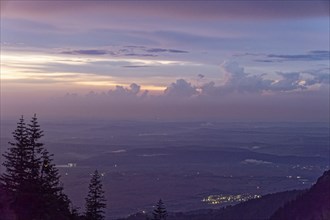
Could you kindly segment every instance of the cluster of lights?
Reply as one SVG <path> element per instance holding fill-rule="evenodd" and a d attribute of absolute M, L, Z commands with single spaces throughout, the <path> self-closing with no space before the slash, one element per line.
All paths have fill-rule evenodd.
<path fill-rule="evenodd" d="M 227 203 L 234 203 L 243 202 L 252 199 L 260 198 L 262 196 L 258 195 L 245 194 L 231 195 L 224 195 L 220 194 L 222 195 L 210 195 L 207 197 L 202 199 L 202 203 L 203 202 L 214 205 L 222 204 Z"/>

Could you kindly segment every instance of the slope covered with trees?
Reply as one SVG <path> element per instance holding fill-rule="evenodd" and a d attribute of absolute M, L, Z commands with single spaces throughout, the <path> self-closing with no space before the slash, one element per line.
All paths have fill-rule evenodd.
<path fill-rule="evenodd" d="M 297 220 L 295 219 L 304 220 L 330 220 L 330 169 L 324 173 L 310 189 L 301 195 L 296 198 L 296 199 L 289 202 L 275 212 L 269 220 L 284 220 L 288 219 Z"/>
<path fill-rule="evenodd" d="M 228 206 L 224 208 L 218 209 L 205 210 L 199 214 L 196 211 L 192 214 L 187 214 L 177 215 L 172 219 L 179 220 L 189 220 L 187 219 L 195 220 L 199 219 L 208 220 L 264 220 L 269 218 L 276 210 L 287 202 L 293 199 L 304 191 L 298 190 L 294 190 L 292 191 L 288 191 L 276 193 L 265 195 L 260 198 L 254 199 L 244 202 L 238 204 L 233 206 Z"/>
<path fill-rule="evenodd" d="M 330 220 L 330 169 L 324 173 L 310 189 L 306 190 L 298 190 L 288 191 L 265 195 L 258 199 L 254 199 L 231 206 L 219 209 L 199 210 L 190 212 L 176 213 L 169 213 L 168 220 L 249 220 Z M 125 218 L 128 220 L 141 220 L 145 219 L 146 214 L 139 213 Z"/>

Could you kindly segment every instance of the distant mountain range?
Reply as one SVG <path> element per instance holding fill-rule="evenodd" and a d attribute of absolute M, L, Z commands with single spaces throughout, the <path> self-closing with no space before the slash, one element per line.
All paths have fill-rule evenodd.
<path fill-rule="evenodd" d="M 310 189 L 304 190 L 295 190 L 269 194 L 257 199 L 253 199 L 233 206 L 229 206 L 219 209 L 208 209 L 179 213 L 172 213 L 168 216 L 167 220 L 330 220 L 330 170 L 324 173 Z M 120 220 L 146 220 L 146 214 L 138 213 Z"/>

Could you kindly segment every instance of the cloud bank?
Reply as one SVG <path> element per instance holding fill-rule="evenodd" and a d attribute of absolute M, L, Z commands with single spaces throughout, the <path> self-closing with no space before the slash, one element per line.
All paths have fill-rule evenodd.
<path fill-rule="evenodd" d="M 21 101 L 19 106 L 6 99 L 6 105 L 2 114 L 16 116 L 22 114 L 31 114 L 37 111 L 40 116 L 57 118 L 61 117 L 80 118 L 118 119 L 177 120 L 205 120 L 212 119 L 230 121 L 329 121 L 329 75 L 328 70 L 324 69 L 313 71 L 286 73 L 277 73 L 278 79 L 266 78 L 266 75 L 255 75 L 246 72 L 244 68 L 233 62 L 224 62 L 221 66 L 224 76 L 221 84 L 217 84 L 212 81 L 207 81 L 203 75 L 197 77 L 204 80 L 202 84 L 194 83 L 186 79 L 181 78 L 170 84 L 159 94 L 153 94 L 146 90 L 140 85 L 133 83 L 128 86 L 117 85 L 112 89 L 102 92 L 90 92 L 86 94 L 79 94 L 71 93 L 41 102 L 37 100 Z"/>

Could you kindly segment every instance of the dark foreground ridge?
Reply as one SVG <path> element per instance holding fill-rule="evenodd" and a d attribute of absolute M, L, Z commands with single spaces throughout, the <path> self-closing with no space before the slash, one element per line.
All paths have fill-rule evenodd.
<path fill-rule="evenodd" d="M 248 220 L 289 220 L 287 219 L 296 220 L 330 220 L 330 169 L 324 173 L 310 189 L 306 190 L 298 190 L 288 191 L 265 195 L 258 199 L 254 199 L 231 206 L 220 209 L 212 209 L 198 210 L 190 212 L 178 213 L 170 213 L 167 220 Z M 146 214 L 138 213 L 127 218 L 119 219 L 122 220 L 146 220 Z"/>
<path fill-rule="evenodd" d="M 270 219 L 271 220 L 299 219 L 300 220 L 323 220 L 330 219 L 330 170 L 328 170 L 318 179 L 316 184 L 315 184 L 306 192 L 297 197 L 295 200 L 289 202 L 283 207 L 282 207 L 275 212 Z"/>

